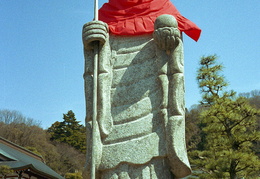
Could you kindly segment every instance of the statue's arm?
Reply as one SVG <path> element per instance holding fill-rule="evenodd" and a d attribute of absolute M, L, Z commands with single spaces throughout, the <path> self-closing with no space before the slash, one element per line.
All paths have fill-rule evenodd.
<path fill-rule="evenodd" d="M 85 95 L 86 105 L 86 120 L 87 140 L 86 165 L 84 171 L 84 178 L 89 179 L 91 171 L 91 158 L 94 157 L 95 159 L 96 169 L 101 161 L 102 153 L 102 147 L 100 130 L 98 126 L 95 136 L 97 143 L 95 147 L 95 156 L 91 156 L 93 147 L 91 146 L 92 140 L 92 128 L 93 122 L 92 124 L 93 102 L 93 83 L 94 61 L 94 48 L 97 48 L 99 58 L 98 65 L 99 63 L 98 72 L 98 76 L 104 72 L 103 58 L 101 54 L 104 53 L 105 49 L 104 47 L 108 40 L 108 30 L 107 26 L 104 22 L 98 21 L 91 21 L 83 26 L 83 30 L 82 34 L 84 47 L 84 55 L 85 61 L 84 76 L 83 74 L 84 80 Z M 99 82 L 100 81 L 100 77 L 98 77 Z M 99 126 L 98 122 L 95 124 Z M 100 95 L 100 92 L 97 93 Z M 100 103 L 100 101 L 97 102 Z"/>
<path fill-rule="evenodd" d="M 164 85 L 162 86 L 163 90 L 163 101 L 168 101 L 163 103 L 167 104 L 167 118 L 165 126 L 166 128 L 166 140 L 168 157 L 171 165 L 173 174 L 179 178 L 187 176 L 191 173 L 189 162 L 187 156 L 185 140 L 185 117 L 184 88 L 184 79 L 183 46 L 180 32 L 177 27 L 178 27 L 176 19 L 172 16 L 168 15 L 163 15 L 156 19 L 155 25 L 154 38 L 158 50 L 162 60 L 166 59 L 167 67 L 166 69 L 165 64 L 161 70 L 159 78 Z M 164 80 L 167 79 L 167 82 Z"/>
<path fill-rule="evenodd" d="M 98 107 L 97 120 L 99 125 L 100 133 L 102 138 L 106 137 L 112 129 L 112 125 L 113 125 L 111 117 L 110 102 L 111 75 L 111 53 L 109 41 L 109 37 L 108 28 L 107 24 L 101 21 L 92 21 L 84 25 L 83 30 L 83 38 L 84 48 L 87 55 L 87 59 L 85 55 L 85 66 L 86 82 L 91 82 L 91 84 L 85 84 L 86 98 L 90 101 L 86 101 L 87 111 L 87 121 L 91 120 L 92 112 L 92 105 L 93 87 L 87 86 L 93 84 L 93 62 L 94 56 L 93 54 L 94 48 L 98 48 L 98 81 L 97 88 L 98 86 L 97 99 Z M 99 45 L 95 45 L 96 42 Z"/>
<path fill-rule="evenodd" d="M 92 106 L 93 100 L 93 82 L 94 54 L 94 48 L 96 47 L 94 43 L 98 43 L 98 48 L 99 53 L 102 50 L 103 46 L 106 42 L 108 37 L 108 29 L 107 24 L 101 21 L 93 21 L 86 23 L 83 27 L 82 36 L 84 47 L 85 68 L 83 78 L 84 76 L 85 86 L 86 107 L 86 122 L 91 121 L 92 119 L 92 114 L 93 110 Z"/>

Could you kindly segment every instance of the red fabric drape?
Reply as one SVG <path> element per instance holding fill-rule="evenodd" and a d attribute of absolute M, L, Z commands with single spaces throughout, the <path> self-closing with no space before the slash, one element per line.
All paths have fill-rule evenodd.
<path fill-rule="evenodd" d="M 99 20 L 106 22 L 109 26 L 110 32 L 117 35 L 140 35 L 154 32 L 154 22 L 157 17 L 163 14 L 168 14 L 172 15 L 176 18 L 178 22 L 178 26 L 179 30 L 183 32 L 196 41 L 198 40 L 200 36 L 201 30 L 198 26 L 191 21 L 181 15 L 174 5 L 168 0 L 109 0 L 109 2 L 104 4 L 99 11 Z"/>

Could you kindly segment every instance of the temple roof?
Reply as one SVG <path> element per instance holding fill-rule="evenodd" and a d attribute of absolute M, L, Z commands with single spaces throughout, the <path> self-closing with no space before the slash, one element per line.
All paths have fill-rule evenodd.
<path fill-rule="evenodd" d="M 37 175 L 41 177 L 38 178 L 41 178 L 64 179 L 64 178 L 54 171 L 44 163 L 42 157 L 28 150 L 9 141 L 1 137 L 0 138 L 0 165 L 6 165 L 10 167 L 12 169 L 16 171 L 25 171 L 33 175 Z"/>

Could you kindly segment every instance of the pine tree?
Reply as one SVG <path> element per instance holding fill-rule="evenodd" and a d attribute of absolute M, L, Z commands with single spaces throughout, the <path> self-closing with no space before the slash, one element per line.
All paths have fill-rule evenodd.
<path fill-rule="evenodd" d="M 53 140 L 61 142 L 66 143 L 78 150 L 85 152 L 86 148 L 86 137 L 85 128 L 83 125 L 79 124 L 81 122 L 76 120 L 75 115 L 71 109 L 67 114 L 63 114 L 63 119 L 65 119 L 61 122 L 56 121 L 49 129 L 48 127 L 48 131 L 51 135 L 51 140 Z"/>
<path fill-rule="evenodd" d="M 198 70 L 197 79 L 200 90 L 202 94 L 202 97 L 201 104 L 205 106 L 205 107 L 208 106 L 212 105 L 215 101 L 217 99 L 222 96 L 223 97 L 231 97 L 235 95 L 235 91 L 227 92 L 223 92 L 224 88 L 228 86 L 228 84 L 225 80 L 224 76 L 219 74 L 223 69 L 223 65 L 221 64 L 217 64 L 216 59 L 217 61 L 217 56 L 215 55 L 211 55 L 213 56 L 202 57 L 200 63 L 200 67 Z"/>
<path fill-rule="evenodd" d="M 202 151 L 195 151 L 191 153 L 191 161 L 197 168 L 200 171 L 198 175 L 202 178 L 229 178 L 233 179 L 245 177 L 253 177 L 259 175 L 260 165 L 260 161 L 259 159 L 252 150 L 253 142 L 259 140 L 260 134 L 257 130 L 257 118 L 260 114 L 260 111 L 250 105 L 248 100 L 242 97 L 236 97 L 234 91 L 228 92 L 223 91 L 223 87 L 227 86 L 224 77 L 219 75 L 220 71 L 223 69 L 223 65 L 216 64 L 217 57 L 215 56 L 202 57 L 197 78 L 202 94 L 202 99 L 201 103 L 205 106 L 204 110 L 200 116 L 201 123 L 203 124 L 203 131 L 205 134 L 205 149 Z"/>

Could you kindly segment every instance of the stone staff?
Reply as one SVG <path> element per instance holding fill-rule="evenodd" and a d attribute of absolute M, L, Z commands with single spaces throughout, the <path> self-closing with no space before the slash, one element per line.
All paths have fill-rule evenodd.
<path fill-rule="evenodd" d="M 99 43 L 98 41 L 94 41 L 94 57 L 93 82 L 93 110 L 92 129 L 92 145 L 91 164 L 91 179 L 95 179 L 95 150 L 94 148 L 96 144 L 96 131 L 98 126 L 97 125 L 97 92 L 98 74 L 98 63 Z M 98 0 L 95 0 L 94 9 L 94 20 L 97 21 L 98 21 Z"/>

